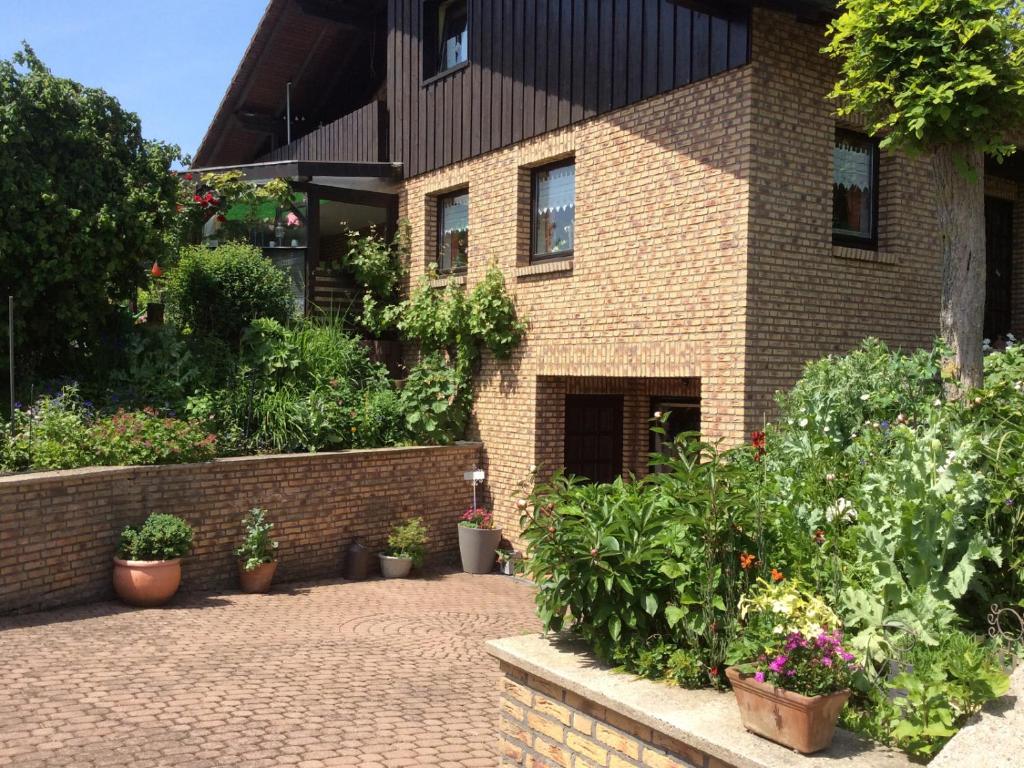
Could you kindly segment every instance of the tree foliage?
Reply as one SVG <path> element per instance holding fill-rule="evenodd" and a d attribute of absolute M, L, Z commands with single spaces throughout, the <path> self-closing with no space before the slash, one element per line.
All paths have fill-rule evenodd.
<path fill-rule="evenodd" d="M 17 309 L 15 332 L 19 360 L 45 375 L 60 367 L 67 370 L 71 357 L 93 352 L 116 311 L 116 302 L 130 298 L 145 276 L 145 265 L 166 252 L 168 225 L 174 217 L 177 184 L 168 169 L 179 153 L 177 147 L 143 139 L 139 118 L 106 92 L 54 76 L 27 45 L 9 60 L 0 60 L 0 291 L 15 298 Z M 0 325 L 6 333 L 6 311 Z"/>
<path fill-rule="evenodd" d="M 1013 151 L 1009 133 L 1024 124 L 1024 14 L 1017 0 L 840 0 L 841 16 L 830 25 L 827 53 L 841 61 L 841 76 L 831 96 L 838 100 L 840 114 L 859 114 L 867 120 L 870 132 L 883 135 L 882 146 L 914 151 L 930 150 L 938 145 L 971 145 L 999 158 Z"/>

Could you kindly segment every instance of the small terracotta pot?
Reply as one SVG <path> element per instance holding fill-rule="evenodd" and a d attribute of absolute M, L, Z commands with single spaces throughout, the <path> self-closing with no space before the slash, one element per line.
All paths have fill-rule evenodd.
<path fill-rule="evenodd" d="M 826 695 L 809 697 L 756 681 L 753 676 L 745 675 L 734 667 L 728 667 L 726 673 L 734 691 L 744 727 L 754 733 L 804 754 L 818 752 L 830 746 L 839 714 L 850 695 L 849 689 Z"/>
<path fill-rule="evenodd" d="M 153 607 L 162 605 L 171 599 L 179 588 L 181 577 L 181 559 L 159 561 L 132 561 L 124 560 L 114 557 L 113 585 L 115 592 L 122 601 L 130 605 L 142 607 Z"/>
<path fill-rule="evenodd" d="M 394 557 L 382 554 L 379 557 L 382 575 L 386 578 L 404 578 L 408 576 L 412 568 L 413 562 L 411 558 Z"/>
<path fill-rule="evenodd" d="M 464 572 L 472 574 L 486 574 L 493 571 L 496 559 L 496 551 L 501 539 L 501 529 L 494 529 L 472 528 L 459 525 L 458 530 L 458 538 L 462 568 Z"/>
<path fill-rule="evenodd" d="M 264 593 L 269 592 L 278 561 L 262 564 L 251 570 L 246 570 L 242 561 L 238 563 L 240 588 L 244 593 Z"/>

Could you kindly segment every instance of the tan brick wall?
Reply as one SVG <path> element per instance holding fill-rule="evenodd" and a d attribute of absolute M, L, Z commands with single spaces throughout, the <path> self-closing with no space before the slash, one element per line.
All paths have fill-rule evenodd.
<path fill-rule="evenodd" d="M 557 446 L 538 442 L 538 377 L 605 377 L 700 378 L 702 387 L 704 424 L 708 435 L 741 438 L 745 316 L 745 258 L 751 71 L 745 68 L 406 182 L 401 198 L 401 214 L 412 226 L 411 279 L 421 277 L 433 252 L 433 194 L 468 185 L 470 226 L 469 287 L 479 280 L 492 260 L 501 266 L 521 313 L 531 323 L 525 342 L 509 362 L 485 358 L 478 378 L 474 438 L 482 439 L 491 500 L 498 522 L 510 532 L 519 524 L 512 500 L 529 467 L 561 452 Z M 571 270 L 533 274 L 526 262 L 529 185 L 525 168 L 570 155 L 576 162 L 575 252 Z"/>
<path fill-rule="evenodd" d="M 195 529 L 194 550 L 183 564 L 183 589 L 226 589 L 238 584 L 233 552 L 241 535 L 241 518 L 253 505 L 268 508 L 280 546 L 279 582 L 340 575 L 344 548 L 357 536 L 370 547 L 381 548 L 392 525 L 410 516 L 422 516 L 429 529 L 431 554 L 453 553 L 457 549 L 457 517 L 469 504 L 470 488 L 462 476 L 478 460 L 479 444 L 464 444 L 450 447 L 389 449 L 227 459 L 201 464 L 152 467 L 100 468 L 0 477 L 0 614 L 110 598 L 112 559 L 122 527 L 142 522 L 149 513 L 171 513 L 184 517 Z"/>
<path fill-rule="evenodd" d="M 499 727 L 501 766 L 557 766 L 567 768 L 730 768 L 720 760 L 606 707 L 503 662 L 500 667 L 505 676 L 500 683 Z"/>
<path fill-rule="evenodd" d="M 795 382 L 805 362 L 829 353 L 847 351 L 869 334 L 906 349 L 930 344 L 938 330 L 941 266 L 930 174 L 925 163 L 883 152 L 880 168 L 879 246 L 877 252 L 832 247 L 832 153 L 836 118 L 826 95 L 834 78 L 833 65 L 818 52 L 823 43 L 822 29 L 789 17 L 758 10 L 753 23 L 753 156 L 748 254 L 747 429 L 759 427 L 765 414 L 772 418 L 772 393 Z"/>

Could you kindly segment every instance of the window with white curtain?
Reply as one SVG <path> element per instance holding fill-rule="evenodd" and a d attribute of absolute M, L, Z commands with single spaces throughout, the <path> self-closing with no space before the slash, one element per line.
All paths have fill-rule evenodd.
<path fill-rule="evenodd" d="M 865 135 L 845 130 L 838 130 L 835 136 L 833 190 L 833 238 L 836 243 L 865 246 L 872 246 L 877 240 L 878 195 L 877 188 L 879 151 L 877 142 Z"/>
<path fill-rule="evenodd" d="M 469 192 L 464 190 L 437 197 L 437 208 L 438 231 L 437 238 L 438 247 L 436 263 L 438 272 L 442 274 L 465 271 L 468 263 L 469 213 Z"/>
<path fill-rule="evenodd" d="M 531 212 L 532 228 L 531 260 L 542 260 L 552 258 L 565 258 L 572 254 L 574 246 L 575 202 L 575 163 L 571 160 L 538 168 L 533 171 Z"/>

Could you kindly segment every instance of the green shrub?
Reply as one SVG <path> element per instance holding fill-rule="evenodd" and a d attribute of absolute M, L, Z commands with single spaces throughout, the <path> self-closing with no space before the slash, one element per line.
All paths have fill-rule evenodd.
<path fill-rule="evenodd" d="M 54 396 L 44 396 L 28 408 L 19 410 L 14 415 L 14 435 L 6 424 L 0 439 L 0 469 L 7 471 L 68 469 L 97 463 L 95 447 L 90 438 L 88 426 L 92 417 L 91 409 L 80 398 L 76 386 L 67 386 Z"/>
<path fill-rule="evenodd" d="M 418 567 L 422 564 L 426 551 L 426 546 L 428 539 L 427 531 L 421 518 L 414 517 L 395 527 L 388 538 L 388 546 L 384 554 L 394 557 L 408 558 L 412 560 L 414 565 Z"/>
<path fill-rule="evenodd" d="M 161 416 L 155 409 L 148 407 L 142 411 L 130 412 L 120 411 L 111 416 L 99 420 L 89 429 L 88 436 L 95 453 L 94 463 L 102 465 L 144 465 L 190 463 L 209 461 L 217 456 L 217 436 L 197 422 Z"/>
<path fill-rule="evenodd" d="M 276 558 L 278 543 L 270 537 L 274 525 L 266 520 L 266 510 L 258 507 L 253 507 L 243 520 L 244 536 L 243 542 L 235 551 L 235 555 L 242 561 L 243 567 L 246 571 L 252 571 L 261 565 L 273 562 Z"/>
<path fill-rule="evenodd" d="M 425 355 L 410 372 L 402 387 L 399 397 L 400 408 L 404 416 L 406 428 L 411 439 L 416 443 L 443 445 L 452 443 L 464 435 L 470 416 L 473 395 L 471 375 L 466 367 L 456 362 L 451 362 L 440 352 Z"/>
<path fill-rule="evenodd" d="M 167 293 L 172 317 L 184 328 L 199 336 L 213 336 L 233 345 L 238 343 L 245 328 L 256 318 L 271 318 L 283 323 L 295 314 L 295 304 L 289 277 L 253 246 L 240 243 L 227 243 L 212 249 L 196 246 L 185 249 L 178 264 L 169 274 L 167 280 Z"/>
<path fill-rule="evenodd" d="M 140 561 L 153 561 L 174 559 L 186 556 L 192 547 L 193 530 L 185 521 L 176 516 L 168 514 L 151 514 L 140 527 L 127 526 L 121 533 L 118 555 L 121 559 Z"/>

